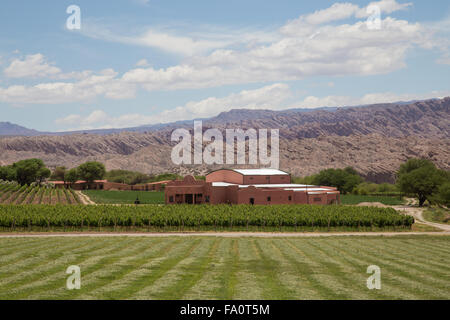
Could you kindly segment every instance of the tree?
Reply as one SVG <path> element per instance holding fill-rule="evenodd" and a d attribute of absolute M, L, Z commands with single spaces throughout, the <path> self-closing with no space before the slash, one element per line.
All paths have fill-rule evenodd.
<path fill-rule="evenodd" d="M 54 180 L 63 181 L 65 182 L 66 167 L 62 166 L 59 166 L 55 168 L 51 176 L 51 179 Z"/>
<path fill-rule="evenodd" d="M 313 183 L 317 185 L 332 186 L 337 187 L 340 192 L 345 194 L 352 191 L 356 186 L 362 182 L 362 178 L 358 175 L 354 169 L 350 167 L 343 169 L 329 169 L 323 170 L 313 178 Z"/>
<path fill-rule="evenodd" d="M 4 167 L 0 167 L 0 179 L 9 181 L 13 181 L 16 180 L 16 173 L 15 169 L 11 166 L 2 166 Z"/>
<path fill-rule="evenodd" d="M 50 175 L 49 171 L 43 170 L 46 169 L 48 170 L 45 166 L 42 160 L 38 159 L 28 159 L 22 160 L 17 162 L 13 164 L 12 168 L 16 171 L 16 179 L 18 183 L 22 185 L 29 184 L 38 180 L 42 181 L 41 180 Z"/>
<path fill-rule="evenodd" d="M 48 168 L 44 167 L 39 169 L 36 175 L 36 177 L 40 185 L 43 181 L 43 180 L 49 178 L 51 174 L 51 172 Z"/>
<path fill-rule="evenodd" d="M 77 168 L 73 168 L 65 172 L 64 181 L 68 183 L 74 184 L 79 178 L 78 172 Z"/>
<path fill-rule="evenodd" d="M 438 170 L 433 163 L 428 160 L 422 159 L 409 159 L 406 163 L 401 165 L 397 175 L 397 183 L 401 191 L 405 193 L 415 194 L 419 201 L 419 206 L 423 206 L 426 200 L 439 190 L 438 189 L 445 180 L 446 173 L 441 170 Z"/>
<path fill-rule="evenodd" d="M 87 162 L 79 166 L 77 170 L 78 172 L 79 178 L 84 179 L 87 183 L 91 183 L 95 181 L 93 180 L 98 180 L 103 178 L 105 176 L 106 172 L 105 166 L 101 163 L 100 162 L 90 161 L 92 162 Z"/>
<path fill-rule="evenodd" d="M 433 197 L 432 199 L 434 204 L 435 203 L 444 205 L 448 207 L 450 206 L 450 181 L 447 181 L 442 184 L 438 189 L 436 193 Z"/>

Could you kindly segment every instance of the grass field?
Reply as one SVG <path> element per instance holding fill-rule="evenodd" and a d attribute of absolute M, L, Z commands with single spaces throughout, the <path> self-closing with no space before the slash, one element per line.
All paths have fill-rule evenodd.
<path fill-rule="evenodd" d="M 356 195 L 349 194 L 345 195 L 341 195 L 341 200 L 342 204 L 354 205 L 357 204 L 365 202 L 379 202 L 386 205 L 400 205 L 404 204 L 404 201 L 398 197 L 384 196 L 376 196 Z"/>
<path fill-rule="evenodd" d="M 0 299 L 450 299 L 450 236 L 400 236 L 391 238 L 380 237 L 318 238 L 223 238 L 219 237 L 159 238 L 122 237 L 112 238 L 0 238 Z M 64 272 L 69 265 L 78 265 L 81 269 L 81 290 L 66 290 L 65 285 L 68 275 Z M 366 286 L 368 265 L 378 265 L 381 269 L 382 290 L 368 290 Z"/>
<path fill-rule="evenodd" d="M 164 192 L 160 192 L 138 191 L 117 191 L 95 190 L 86 190 L 82 192 L 87 195 L 90 199 L 96 203 L 101 204 L 133 204 L 137 196 L 139 199 L 141 204 L 164 204 Z"/>
<path fill-rule="evenodd" d="M 428 208 L 423 212 L 423 216 L 425 220 L 433 222 L 440 223 L 450 224 L 450 210 L 441 208 Z"/>

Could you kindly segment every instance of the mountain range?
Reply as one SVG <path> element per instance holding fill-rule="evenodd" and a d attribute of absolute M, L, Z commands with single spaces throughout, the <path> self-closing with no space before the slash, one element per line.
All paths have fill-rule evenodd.
<path fill-rule="evenodd" d="M 432 160 L 439 168 L 450 170 L 450 97 L 442 99 L 436 99 L 406 103 L 381 104 L 355 107 L 311 109 L 293 109 L 280 111 L 237 109 L 221 113 L 214 117 L 203 120 L 203 129 L 216 128 L 223 131 L 227 128 L 256 129 L 280 129 L 280 168 L 299 176 L 311 175 L 325 168 L 340 168 L 351 165 L 368 180 L 376 182 L 394 182 L 395 173 L 401 163 L 412 157 L 422 157 Z M 174 129 L 183 128 L 193 131 L 193 120 L 172 123 L 152 125 L 121 129 L 106 129 L 72 132 L 41 132 L 6 122 L 0 122 L 0 165 L 9 164 L 18 160 L 33 157 L 42 158 L 50 168 L 61 164 L 70 168 L 88 160 L 96 160 L 104 162 L 108 169 L 125 169 L 153 173 L 172 171 L 182 174 L 202 174 L 222 166 L 191 165 L 175 166 L 170 159 L 171 150 L 176 143 L 171 141 L 171 134 Z"/>

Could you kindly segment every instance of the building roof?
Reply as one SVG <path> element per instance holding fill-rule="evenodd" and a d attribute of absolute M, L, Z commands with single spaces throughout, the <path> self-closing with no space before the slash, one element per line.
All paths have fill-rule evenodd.
<path fill-rule="evenodd" d="M 70 184 L 69 182 L 59 181 L 50 181 L 48 182 L 56 185 L 59 184 L 65 184 L 63 183 Z M 105 180 L 94 180 L 94 183 L 106 183 L 109 181 Z M 87 182 L 83 180 L 79 180 L 74 183 L 76 184 L 80 184 L 85 183 Z"/>
<path fill-rule="evenodd" d="M 231 183 L 225 182 L 212 182 L 212 186 L 223 187 L 229 186 L 236 185 L 240 188 L 246 188 L 250 186 L 253 186 L 257 188 L 282 188 L 286 190 L 299 191 L 330 191 L 330 188 L 328 188 L 318 187 L 313 185 L 295 184 L 261 184 L 243 185 L 239 185 Z"/>
<path fill-rule="evenodd" d="M 232 170 L 239 173 L 243 175 L 289 175 L 289 174 L 283 171 L 277 169 L 265 168 L 262 168 L 258 169 L 230 169 Z"/>

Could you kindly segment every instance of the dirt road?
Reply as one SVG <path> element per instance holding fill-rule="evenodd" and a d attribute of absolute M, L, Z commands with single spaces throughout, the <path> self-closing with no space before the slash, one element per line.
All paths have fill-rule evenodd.
<path fill-rule="evenodd" d="M 80 191 L 75 191 L 79 198 L 82 203 L 82 204 L 89 205 L 94 205 L 97 204 L 90 199 L 90 198 Z"/>
<path fill-rule="evenodd" d="M 65 232 L 61 233 L 34 233 L 0 234 L 0 238 L 26 238 L 35 237 L 39 238 L 54 237 L 249 237 L 270 238 L 274 237 L 279 238 L 290 237 L 288 238 L 303 237 L 336 237 L 359 236 L 369 237 L 372 236 L 383 236 L 387 237 L 400 236 L 418 236 L 422 235 L 445 236 L 450 236 L 450 232 L 350 232 L 310 233 L 306 233 L 256 232 L 194 232 L 184 233 L 180 232 L 136 233 L 116 233 L 112 232 L 108 233 L 92 232 L 86 233 Z"/>

